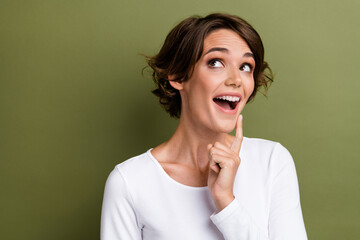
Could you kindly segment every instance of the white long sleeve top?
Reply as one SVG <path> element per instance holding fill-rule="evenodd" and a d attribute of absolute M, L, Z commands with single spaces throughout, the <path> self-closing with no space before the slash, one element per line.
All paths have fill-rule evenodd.
<path fill-rule="evenodd" d="M 127 160 L 116 166 L 109 176 L 105 188 L 102 210 L 101 223 L 101 240 L 193 240 L 216 240 L 220 239 L 235 240 L 276 240 L 303 240 L 307 239 L 301 210 L 297 177 L 293 160 L 289 152 L 279 143 L 261 139 L 249 138 L 244 138 L 240 154 L 241 161 L 234 183 L 234 200 L 220 212 L 216 213 L 216 209 L 207 187 L 193 187 L 184 185 L 171 178 L 164 170 L 151 153 L 151 149 L 145 153 Z"/>

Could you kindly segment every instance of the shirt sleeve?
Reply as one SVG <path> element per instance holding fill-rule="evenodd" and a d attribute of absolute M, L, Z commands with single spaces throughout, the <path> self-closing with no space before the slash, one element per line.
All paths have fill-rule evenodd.
<path fill-rule="evenodd" d="M 281 165 L 275 173 L 272 180 L 271 199 L 269 219 L 269 231 L 270 239 L 283 239 L 306 240 L 307 237 L 302 214 L 299 191 L 298 181 L 295 166 L 292 157 L 286 148 L 279 144 L 277 145 L 277 158 L 281 164 Z"/>
<path fill-rule="evenodd" d="M 268 240 L 268 239 L 253 222 L 249 215 L 248 215 L 246 211 L 241 205 L 237 199 L 235 198 L 230 204 L 221 211 L 219 213 L 211 215 L 210 217 L 213 222 L 224 236 L 225 240 Z"/>
<path fill-rule="evenodd" d="M 225 208 L 217 214 L 213 214 L 210 218 L 221 232 L 226 240 L 307 240 L 306 232 L 303 220 L 300 202 L 298 183 L 294 162 L 289 152 L 282 145 L 278 144 L 275 148 L 272 158 L 276 161 L 275 164 L 270 193 L 270 204 L 268 228 L 268 233 L 261 230 L 252 219 L 246 210 L 236 198 Z"/>
<path fill-rule="evenodd" d="M 141 230 L 138 226 L 138 223 L 134 206 L 133 201 L 128 190 L 125 180 L 122 176 L 119 170 L 116 167 L 110 174 L 106 182 L 103 201 L 101 219 L 101 229 L 100 233 L 101 237 L 101 240 L 123 240 L 127 239 L 140 240 L 142 239 L 141 234 Z"/>

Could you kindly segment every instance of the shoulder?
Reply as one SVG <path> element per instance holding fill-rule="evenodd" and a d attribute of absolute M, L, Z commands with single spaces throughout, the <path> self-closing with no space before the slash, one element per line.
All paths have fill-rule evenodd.
<path fill-rule="evenodd" d="M 264 139 L 256 138 L 250 138 L 244 137 L 242 147 L 246 153 L 265 155 L 270 155 L 278 148 L 284 148 L 280 143 L 273 141 Z"/>
<path fill-rule="evenodd" d="M 147 151 L 141 154 L 128 159 L 116 165 L 115 168 L 116 169 L 119 171 L 124 172 L 132 172 L 137 171 L 142 168 L 146 165 L 149 164 L 150 161 L 148 153 L 150 150 Z"/>
<path fill-rule="evenodd" d="M 139 155 L 135 156 L 120 163 L 116 165 L 110 174 L 107 180 L 107 183 L 112 183 L 117 186 L 122 185 L 130 187 L 128 188 L 134 187 L 134 185 L 144 184 L 149 179 L 153 178 L 156 172 L 156 165 L 150 154 L 150 149 L 148 151 Z"/>
<path fill-rule="evenodd" d="M 250 138 L 244 137 L 243 142 L 243 147 L 244 155 L 249 158 L 256 159 L 267 162 L 267 164 L 274 164 L 279 165 L 292 163 L 293 161 L 292 157 L 288 150 L 284 146 L 278 142 L 264 139 L 256 138 Z"/>
<path fill-rule="evenodd" d="M 287 151 L 285 147 L 281 144 L 278 142 L 270 140 L 258 138 L 252 138 L 244 137 L 243 140 L 243 144 L 246 149 L 253 150 L 260 150 L 258 149 L 265 150 L 269 150 L 273 151 L 274 150 L 278 150 Z"/>
<path fill-rule="evenodd" d="M 113 172 L 118 172 L 123 178 L 128 179 L 133 179 L 131 178 L 138 179 L 144 177 L 155 165 L 150 153 L 149 153 L 151 149 L 149 149 L 149 150 L 141 154 L 128 159 L 120 163 L 115 166 Z"/>
<path fill-rule="evenodd" d="M 252 138 L 244 137 L 243 140 L 243 144 L 248 148 L 274 148 L 275 146 L 276 145 L 280 143 L 270 140 L 269 140 L 258 138 Z"/>

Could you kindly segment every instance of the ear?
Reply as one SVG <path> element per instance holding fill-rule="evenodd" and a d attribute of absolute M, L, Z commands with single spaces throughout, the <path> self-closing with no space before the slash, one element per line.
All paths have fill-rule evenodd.
<path fill-rule="evenodd" d="M 171 86 L 176 89 L 180 91 L 181 90 L 183 90 L 183 82 L 172 81 L 177 78 L 176 77 L 176 76 L 172 74 L 170 75 L 168 75 L 168 79 Z"/>

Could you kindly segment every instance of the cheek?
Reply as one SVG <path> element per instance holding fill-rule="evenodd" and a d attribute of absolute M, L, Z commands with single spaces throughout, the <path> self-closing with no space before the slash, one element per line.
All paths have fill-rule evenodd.
<path fill-rule="evenodd" d="M 251 81 L 250 92 L 250 96 L 254 90 L 255 84 L 255 82 L 253 78 Z"/>
<path fill-rule="evenodd" d="M 245 94 L 247 98 L 249 98 L 253 92 L 255 86 L 255 82 L 253 78 L 250 78 L 250 80 L 249 78 L 245 87 Z"/>

